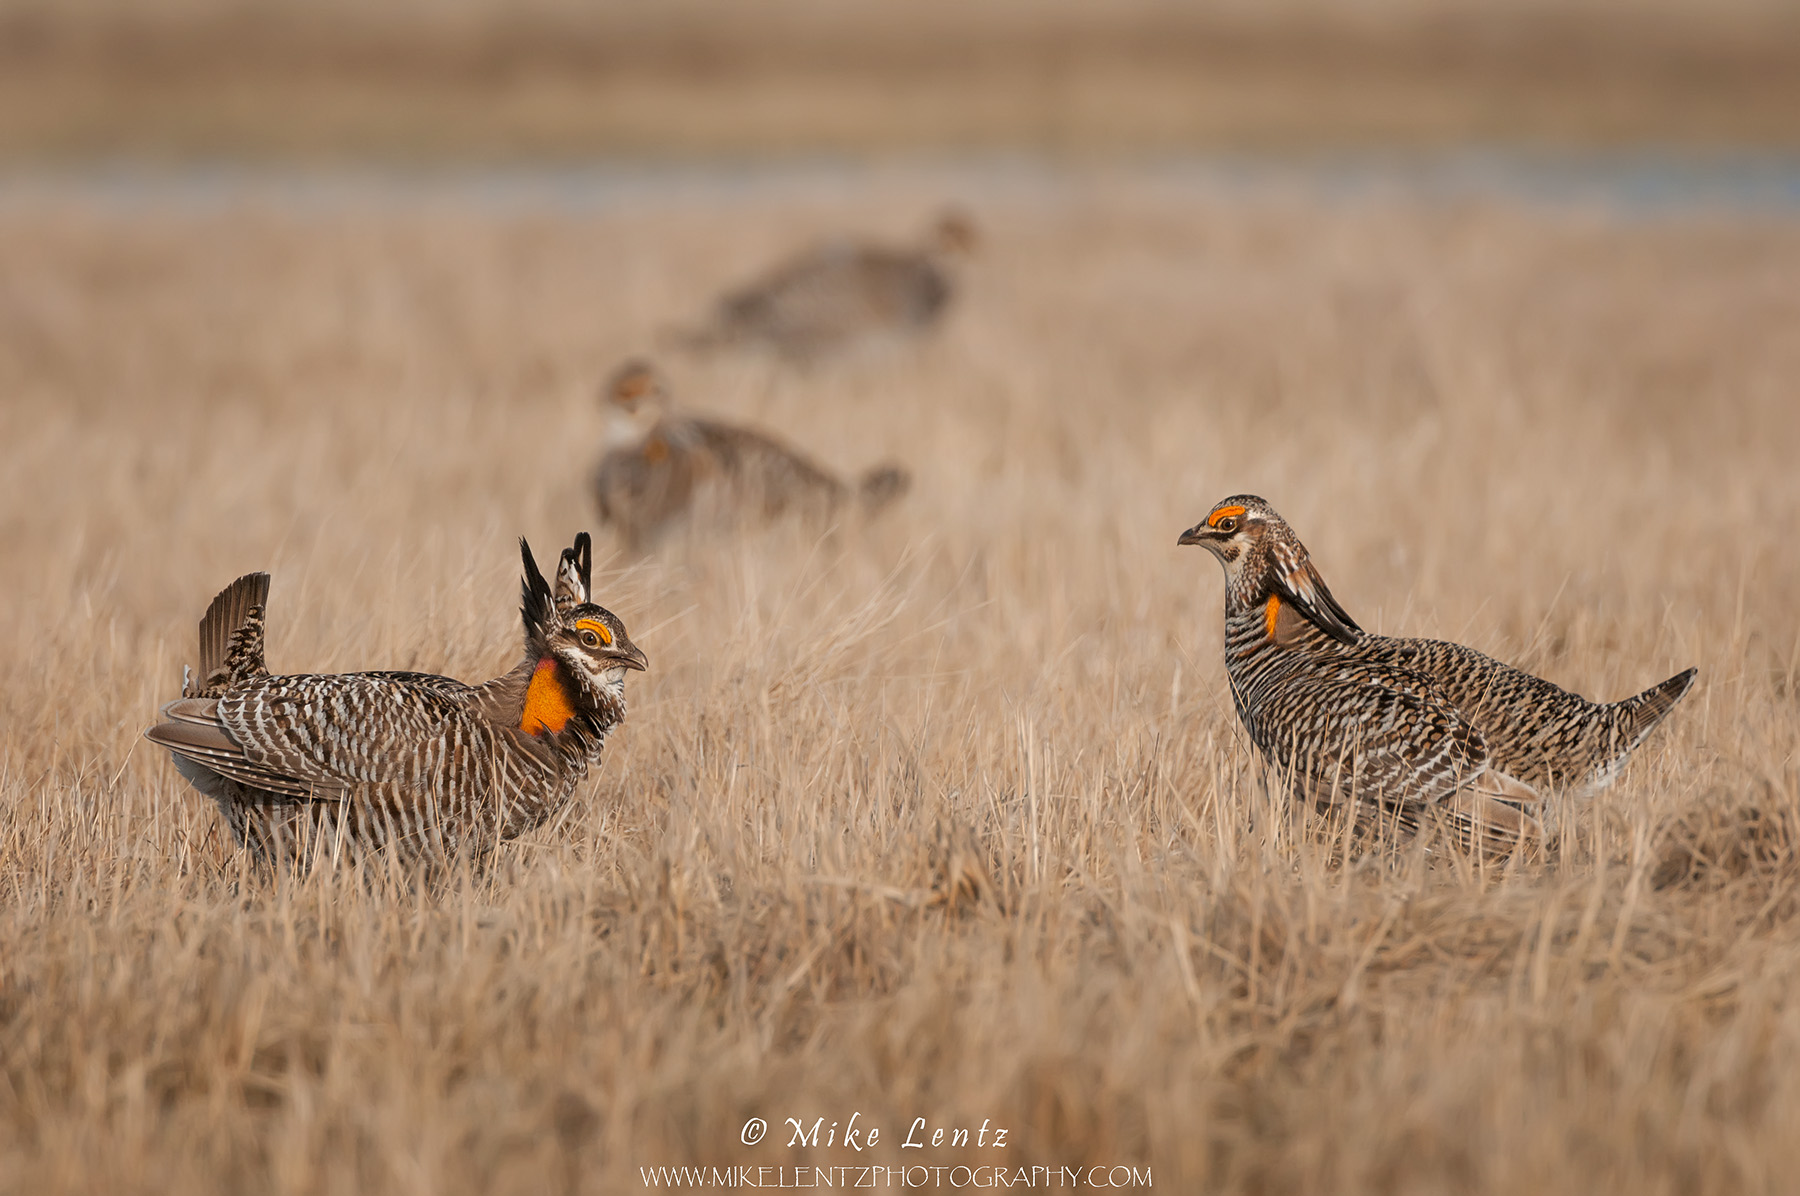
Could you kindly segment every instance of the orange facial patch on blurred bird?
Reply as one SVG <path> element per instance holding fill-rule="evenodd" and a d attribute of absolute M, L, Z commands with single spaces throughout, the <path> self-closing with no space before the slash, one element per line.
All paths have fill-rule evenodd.
<path fill-rule="evenodd" d="M 1209 527 L 1217 527 L 1220 521 L 1226 518 L 1242 516 L 1246 513 L 1246 508 L 1242 506 L 1231 506 L 1215 510 L 1209 517 L 1207 522 Z"/>
<path fill-rule="evenodd" d="M 576 622 L 575 627 L 578 631 L 592 631 L 598 636 L 602 645 L 609 647 L 612 643 L 612 633 L 603 623 L 593 619 L 581 619 Z"/>

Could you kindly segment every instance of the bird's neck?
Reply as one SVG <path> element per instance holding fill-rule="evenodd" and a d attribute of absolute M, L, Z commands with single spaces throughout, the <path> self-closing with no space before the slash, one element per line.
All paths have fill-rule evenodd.
<path fill-rule="evenodd" d="M 605 433 L 605 446 L 609 449 L 633 447 L 643 442 L 657 424 L 660 414 L 660 410 L 645 407 L 633 412 L 615 408 L 608 412 Z"/>
<path fill-rule="evenodd" d="M 545 655 L 534 664 L 521 707 L 518 729 L 529 735 L 561 734 L 580 713 L 577 688 L 568 677 L 564 668 L 553 656 Z"/>
<path fill-rule="evenodd" d="M 568 675 L 565 667 L 549 654 L 534 653 L 527 656 L 515 668 L 478 688 L 477 703 L 483 714 L 497 727 L 510 730 L 556 749 L 561 754 L 599 734 L 601 720 L 591 702 L 585 700 L 580 686 Z"/>
<path fill-rule="evenodd" d="M 1252 612 L 1261 613 L 1269 598 L 1277 593 L 1274 576 L 1267 569 L 1249 570 L 1240 569 L 1235 575 L 1228 574 L 1225 592 L 1225 613 L 1228 620 Z"/>

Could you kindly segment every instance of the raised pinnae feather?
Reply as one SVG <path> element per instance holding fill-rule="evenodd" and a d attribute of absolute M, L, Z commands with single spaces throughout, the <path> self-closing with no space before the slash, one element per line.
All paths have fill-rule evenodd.
<path fill-rule="evenodd" d="M 1292 599 L 1306 617 L 1329 635 L 1343 643 L 1354 643 L 1362 634 L 1361 628 L 1336 599 L 1306 552 L 1297 542 L 1277 541 L 1272 547 L 1277 587 Z"/>
<path fill-rule="evenodd" d="M 573 546 L 562 551 L 553 599 L 559 614 L 564 616 L 574 607 L 591 601 L 591 539 L 586 531 L 577 534 Z"/>
<path fill-rule="evenodd" d="M 521 536 L 520 543 L 523 572 L 521 591 L 521 611 L 528 651 L 545 648 L 550 634 L 560 625 L 560 614 L 548 583 L 537 566 L 528 542 Z"/>

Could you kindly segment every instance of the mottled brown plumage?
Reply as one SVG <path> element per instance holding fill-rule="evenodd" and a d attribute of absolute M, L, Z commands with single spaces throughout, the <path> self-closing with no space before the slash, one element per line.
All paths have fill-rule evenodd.
<path fill-rule="evenodd" d="M 962 214 L 950 211 L 939 218 L 927 243 L 913 249 L 837 241 L 807 251 L 719 299 L 706 323 L 679 338 L 690 347 L 705 348 L 736 344 L 760 345 L 791 361 L 809 361 L 877 340 L 916 334 L 934 326 L 942 318 L 955 292 L 949 263 L 973 250 L 977 238 L 972 223 Z"/>
<path fill-rule="evenodd" d="M 632 360 L 619 367 L 602 391 L 602 402 L 608 413 L 608 449 L 594 472 L 593 485 L 600 518 L 617 529 L 629 550 L 642 551 L 678 522 L 734 527 L 794 516 L 823 524 L 853 506 L 863 514 L 874 514 L 905 493 L 911 480 L 904 468 L 888 463 L 867 470 L 855 484 L 846 482 L 793 447 L 758 430 L 673 410 L 660 374 L 647 362 Z"/>
<path fill-rule="evenodd" d="M 1534 829 L 1531 812 L 1545 796 L 1558 791 L 1590 792 L 1610 782 L 1635 748 L 1692 686 L 1692 668 L 1631 699 L 1597 704 L 1469 648 L 1446 642 L 1372 635 L 1361 630 L 1334 597 L 1292 529 L 1259 496 L 1237 495 L 1217 503 L 1205 521 L 1184 533 L 1178 543 L 1204 545 L 1219 559 L 1226 573 L 1225 658 L 1235 706 L 1256 747 L 1304 797 L 1327 805 L 1351 799 L 1365 810 L 1391 815 L 1410 827 L 1427 809 L 1439 809 L 1478 838 L 1497 845 Z"/>
<path fill-rule="evenodd" d="M 375 672 L 328 675 L 271 675 L 264 664 L 261 631 L 270 578 L 261 572 L 238 579 L 215 599 L 201 623 L 198 686 L 185 679 L 182 699 L 169 703 L 145 737 L 171 751 L 177 768 L 199 791 L 216 800 L 237 842 L 265 862 L 286 864 L 336 860 L 390 847 L 403 862 L 480 859 L 497 843 L 540 825 L 565 803 L 599 757 L 606 734 L 625 716 L 624 674 L 647 665 L 616 616 L 590 602 L 591 549 L 585 532 L 562 555 L 553 592 L 522 540 L 525 653 L 516 669 L 478 686 L 419 672 Z"/>

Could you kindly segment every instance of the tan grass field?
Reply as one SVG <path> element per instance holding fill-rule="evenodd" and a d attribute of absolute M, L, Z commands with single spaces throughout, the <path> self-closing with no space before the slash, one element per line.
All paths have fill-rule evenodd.
<path fill-rule="evenodd" d="M 1120 177 L 951 197 L 921 183 L 643 197 L 584 208 L 434 199 L 143 206 L 37 192 L 0 204 L 0 973 L 0 1192 L 633 1192 L 647 1166 L 1137 1166 L 1163 1192 L 1692 1192 L 1785 1188 L 1800 1171 L 1800 970 L 1796 670 L 1800 665 L 1799 223 L 1789 216 L 1618 215 L 1581 207 L 1186 190 Z M 329 873 L 268 887 L 245 876 L 216 815 L 138 735 L 178 686 L 206 601 L 241 571 L 272 570 L 270 661 L 279 672 L 416 667 L 479 680 L 514 663 L 519 533 L 546 555 L 595 521 L 582 483 L 601 431 L 592 393 L 604 370 L 774 254 L 828 230 L 910 233 L 942 198 L 968 201 L 988 232 L 953 321 L 927 346 L 797 375 L 752 358 L 670 362 L 689 404 L 764 423 L 844 468 L 895 455 L 917 471 L 915 492 L 873 528 L 684 539 L 647 562 L 602 556 L 596 590 L 650 657 L 604 765 L 563 822 L 506 847 L 492 871 L 426 891 L 374 891 Z M 1610 792 L 1559 810 L 1556 856 L 1493 870 L 1417 855 L 1339 865 L 1262 793 L 1223 685 L 1218 566 L 1174 539 L 1219 497 L 1249 489 L 1277 504 L 1365 627 L 1461 639 L 1594 697 L 1620 698 L 1693 664 L 1701 682 Z M 875 1149 L 789 1147 L 786 1118 L 849 1120 L 883 1131 Z M 912 1120 L 1007 1128 L 1005 1147 L 900 1149 Z"/>

